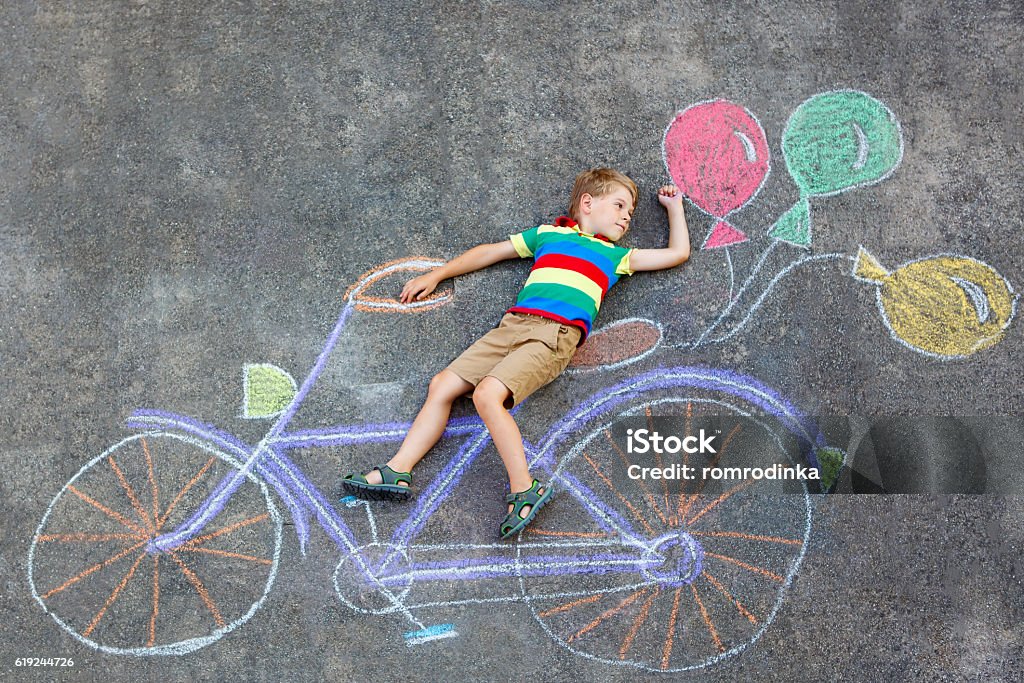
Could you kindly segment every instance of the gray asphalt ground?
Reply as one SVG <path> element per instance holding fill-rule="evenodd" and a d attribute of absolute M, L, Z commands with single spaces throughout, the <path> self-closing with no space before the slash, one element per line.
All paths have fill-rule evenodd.
<path fill-rule="evenodd" d="M 610 663 L 637 617 L 641 599 L 565 644 L 617 601 L 595 603 L 537 619 L 523 595 L 517 579 L 431 583 L 420 598 L 424 625 L 453 623 L 459 636 L 407 648 L 401 635 L 413 627 L 402 615 L 360 614 L 341 601 L 334 580 L 342 553 L 315 524 L 304 555 L 286 508 L 276 581 L 262 606 L 242 627 L 187 655 L 143 657 L 104 653 L 71 637 L 32 598 L 29 549 L 50 503 L 82 466 L 128 436 L 125 418 L 144 406 L 189 415 L 255 444 L 269 422 L 241 419 L 244 363 L 273 363 L 301 379 L 316 360 L 351 283 L 377 264 L 415 254 L 442 259 L 560 215 L 575 174 L 591 165 L 613 165 L 635 178 L 643 191 L 628 244 L 661 247 L 668 225 L 653 193 L 666 180 L 661 137 L 675 113 L 697 102 L 725 97 L 754 113 L 768 138 L 773 169 L 756 199 L 729 218 L 757 239 L 731 251 L 737 278 L 753 269 L 766 229 L 799 197 L 782 157 L 781 138 L 791 111 L 815 93 L 861 89 L 884 102 L 901 122 L 905 156 L 893 175 L 877 185 L 811 201 L 815 252 L 854 255 L 862 244 L 888 269 L 935 253 L 969 256 L 994 267 L 1018 292 L 1023 285 L 1021 178 L 1024 13 L 1015 2 L 604 2 L 600 3 L 12 2 L 0 6 L 0 350 L 3 441 L 0 672 L 11 680 L 661 680 L 1020 680 L 1024 673 L 1024 546 L 1019 433 L 1022 337 L 1016 320 L 1001 343 L 963 359 L 940 361 L 893 341 L 875 304 L 875 288 L 849 277 L 849 261 L 810 264 L 787 276 L 735 338 L 687 352 L 685 346 L 717 316 L 729 294 L 729 269 L 723 251 L 698 251 L 713 219 L 688 204 L 694 255 L 682 269 L 624 279 L 602 307 L 599 325 L 634 316 L 659 321 L 666 340 L 654 354 L 617 370 L 568 376 L 543 390 L 520 414 L 525 436 L 534 441 L 590 393 L 661 366 L 694 365 L 743 373 L 770 387 L 806 414 L 863 417 L 836 421 L 829 440 L 856 453 L 864 478 L 917 494 L 814 496 L 810 536 L 773 621 L 750 647 L 706 667 L 666 674 Z M 422 316 L 357 313 L 295 421 L 295 429 L 411 420 L 431 375 L 501 317 L 528 268 L 511 261 L 454 282 L 454 302 Z M 491 543 L 502 512 L 501 462 L 488 448 L 426 530 L 429 542 Z M 982 433 L 988 415 L 1014 417 L 980 470 L 938 438 L 915 450 L 912 425 L 889 417 L 968 416 Z M 294 460 L 334 504 L 342 472 L 387 460 L 388 446 L 296 450 Z M 244 611 L 261 593 L 267 568 L 232 574 L 223 555 L 192 559 L 219 609 Z M 140 577 L 128 583 L 91 634 L 114 644 L 146 633 L 152 590 Z M 52 598 L 81 633 L 101 610 L 128 564 L 95 572 Z M 210 620 L 189 576 L 163 564 L 161 623 Z M 49 591 L 90 564 L 88 543 L 49 544 L 37 580 Z M 691 594 L 684 591 L 673 667 L 713 646 Z M 778 508 L 748 506 L 739 511 L 771 534 L 794 533 L 791 496 Z M 587 516 L 564 495 L 545 510 L 540 529 L 586 530 Z M 161 459 L 163 504 L 207 459 Z M 704 583 L 706 607 L 727 643 L 740 614 Z M 662 632 L 642 632 L 630 651 L 658 670 L 667 644 Z M 100 469 L 89 493 L 133 509 L 111 469 Z M 81 533 L 106 533 L 112 518 L 82 503 Z M 266 537 L 236 535 L 224 551 L 272 553 Z M 598 578 L 538 581 L 529 591 L 565 591 Z M 381 533 L 400 523 L 405 507 L 376 506 Z M 73 668 L 18 667 L 18 658 L 70 658 Z M 148 509 L 145 462 L 124 463 Z M 441 470 L 453 446 L 425 460 L 418 482 Z M 356 531 L 367 532 L 364 508 L 338 508 Z M 757 590 L 756 575 L 736 570 L 733 591 Z M 346 600 L 372 609 L 375 595 L 341 588 Z M 890 420 L 872 434 L 876 450 L 856 448 L 872 421 Z M 667 629 L 669 605 L 652 606 L 649 623 Z M 260 491 L 249 484 L 239 501 L 262 510 Z M 898 432 L 907 451 L 885 450 L 886 434 Z M 131 600 L 144 607 L 135 621 L 120 612 Z M 196 501 L 211 488 L 209 478 L 192 491 Z"/>

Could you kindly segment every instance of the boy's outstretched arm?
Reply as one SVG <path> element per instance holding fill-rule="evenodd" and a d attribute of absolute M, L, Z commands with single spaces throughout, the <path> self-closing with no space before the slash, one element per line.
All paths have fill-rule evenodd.
<path fill-rule="evenodd" d="M 690 257 L 690 244 L 687 225 L 683 208 L 683 194 L 675 185 L 664 185 L 658 191 L 658 202 L 667 209 L 670 230 L 668 248 L 656 249 L 636 249 L 630 257 L 630 266 L 633 271 L 649 271 L 670 268 L 684 263 Z"/>
<path fill-rule="evenodd" d="M 400 296 L 400 302 L 405 303 L 423 299 L 434 291 L 439 283 L 446 279 L 481 269 L 503 260 L 520 257 L 510 239 L 502 242 L 479 245 L 470 249 L 436 269 L 408 281 L 404 287 Z"/>

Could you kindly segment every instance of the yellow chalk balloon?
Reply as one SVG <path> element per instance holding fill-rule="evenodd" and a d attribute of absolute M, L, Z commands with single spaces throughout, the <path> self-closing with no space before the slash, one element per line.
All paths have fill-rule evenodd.
<path fill-rule="evenodd" d="M 919 351 L 944 358 L 963 357 L 998 343 L 1003 337 L 1014 316 L 1017 297 L 1008 281 L 987 264 L 972 258 L 952 255 L 937 255 L 910 262 L 890 272 L 861 246 L 856 259 L 853 274 L 857 279 L 876 284 L 879 309 L 894 338 Z"/>

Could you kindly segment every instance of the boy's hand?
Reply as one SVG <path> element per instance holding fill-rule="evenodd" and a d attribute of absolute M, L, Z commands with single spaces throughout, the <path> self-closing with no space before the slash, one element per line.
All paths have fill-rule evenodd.
<path fill-rule="evenodd" d="M 675 207 L 682 207 L 683 193 L 674 185 L 663 185 L 658 191 L 658 200 L 661 205 L 667 209 Z"/>
<path fill-rule="evenodd" d="M 401 303 L 409 303 L 423 299 L 431 294 L 436 288 L 439 283 L 433 270 L 410 280 L 406 283 L 401 293 L 400 298 Z"/>

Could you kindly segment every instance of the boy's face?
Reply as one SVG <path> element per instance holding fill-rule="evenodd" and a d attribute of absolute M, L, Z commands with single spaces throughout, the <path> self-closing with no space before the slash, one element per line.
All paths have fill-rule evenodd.
<path fill-rule="evenodd" d="M 582 231 L 597 235 L 601 235 L 614 242 L 619 240 L 629 228 L 633 206 L 632 194 L 626 187 L 616 184 L 608 194 L 598 197 L 585 193 L 581 196 L 580 205 L 580 217 L 579 224 Z"/>

